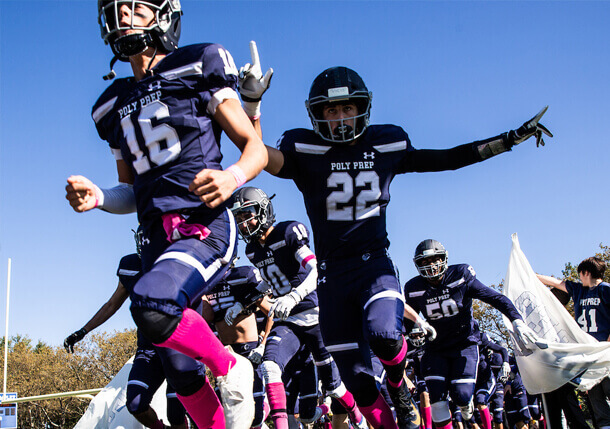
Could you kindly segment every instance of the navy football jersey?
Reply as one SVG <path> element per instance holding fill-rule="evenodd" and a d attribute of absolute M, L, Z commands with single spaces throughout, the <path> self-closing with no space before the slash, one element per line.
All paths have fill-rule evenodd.
<path fill-rule="evenodd" d="M 210 293 L 206 295 L 207 299 L 211 306 L 214 312 L 214 323 L 223 320 L 227 309 L 231 307 L 237 302 L 241 303 L 245 307 L 251 303 L 251 297 L 258 295 L 257 289 L 263 281 L 257 268 L 250 266 L 241 266 L 230 269 L 223 279 L 216 284 Z"/>
<path fill-rule="evenodd" d="M 599 341 L 608 341 L 610 334 L 610 284 L 603 282 L 594 288 L 585 287 L 579 282 L 566 281 L 566 290 L 573 297 L 575 317 L 581 328 Z"/>
<path fill-rule="evenodd" d="M 245 252 L 251 263 L 259 269 L 263 278 L 271 288 L 273 297 L 277 298 L 287 294 L 294 288 L 299 286 L 308 274 L 299 260 L 299 250 L 304 246 L 309 246 L 308 230 L 302 223 L 294 221 L 286 221 L 276 224 L 267 237 L 264 246 L 256 240 L 252 240 L 247 244 Z M 313 291 L 294 307 L 290 314 L 293 315 L 318 306 L 317 292 Z"/>
<path fill-rule="evenodd" d="M 421 312 L 428 321 L 437 331 L 437 338 L 433 341 L 427 341 L 424 347 L 428 350 L 439 350 L 455 348 L 462 348 L 472 344 L 480 344 L 480 333 L 478 325 L 472 314 L 472 300 L 476 298 L 491 305 L 507 316 L 511 321 L 522 318 L 510 300 L 505 296 L 486 286 L 477 279 L 475 271 L 470 265 L 462 264 L 449 266 L 438 286 L 434 286 L 420 276 L 414 277 L 405 284 L 405 292 L 406 302 L 417 312 Z"/>
<path fill-rule="evenodd" d="M 135 177 L 134 190 L 140 223 L 148 222 L 164 213 L 191 210 L 196 207 L 202 211 L 210 210 L 187 188 L 197 173 L 203 169 L 221 169 L 220 135 L 222 130 L 211 114 L 218 102 L 212 96 L 222 90 L 224 95 L 230 93 L 236 98 L 237 71 L 230 55 L 222 46 L 215 44 L 197 44 L 180 48 L 165 57 L 153 69 L 153 74 L 137 81 L 132 77 L 115 80 L 103 93 L 93 107 L 92 115 L 100 137 L 108 142 L 117 159 L 122 159 L 131 167 Z"/>
<path fill-rule="evenodd" d="M 393 125 L 370 125 L 354 145 L 331 144 L 323 140 L 312 130 L 296 129 L 285 131 L 277 145 L 284 157 L 283 168 L 277 173 L 279 177 L 292 179 L 302 193 L 306 209 L 314 232 L 315 250 L 319 259 L 340 258 L 360 255 L 389 247 L 389 242 L 386 227 L 386 208 L 390 199 L 389 186 L 395 175 L 410 172 L 423 172 L 453 170 L 482 160 L 477 150 L 478 141 L 443 150 L 417 150 L 413 148 L 407 134 L 401 127 Z"/>
<path fill-rule="evenodd" d="M 119 280 L 131 296 L 136 283 L 142 275 L 141 259 L 138 254 L 134 253 L 123 257 L 120 262 L 117 272 Z"/>
<path fill-rule="evenodd" d="M 313 229 L 316 253 L 319 259 L 356 255 L 388 247 L 385 212 L 390 198 L 389 189 L 390 184 L 396 174 L 407 172 L 408 153 L 413 150 L 407 134 L 402 128 L 391 125 L 369 126 L 356 146 L 329 144 L 311 130 L 297 129 L 286 131 L 277 143 L 284 156 L 284 165 L 278 176 L 292 179 L 303 194 L 305 206 Z"/>

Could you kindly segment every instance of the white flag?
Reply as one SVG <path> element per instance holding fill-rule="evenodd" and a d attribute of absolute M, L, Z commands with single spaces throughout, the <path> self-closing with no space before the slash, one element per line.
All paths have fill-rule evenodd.
<path fill-rule="evenodd" d="M 541 339 L 533 351 L 520 348 L 514 338 L 512 324 L 504 315 L 504 322 L 512 337 L 518 367 L 525 387 L 530 394 L 544 393 L 557 389 L 573 379 L 579 390 L 588 390 L 602 379 L 610 374 L 610 342 L 600 342 L 582 330 L 573 318 L 548 289 L 540 282 L 520 248 L 517 234 L 512 234 L 512 247 L 504 289 L 504 294 L 513 302 L 526 323 Z"/>
<path fill-rule="evenodd" d="M 128 378 L 133 362 L 133 357 L 132 357 L 102 391 L 95 396 L 85 413 L 77 423 L 74 429 L 145 429 L 145 426 L 139 423 L 128 411 L 126 405 L 126 394 Z M 162 420 L 166 414 L 166 406 L 167 402 L 165 397 L 166 387 L 165 381 L 155 394 L 152 401 L 151 406 L 157 413 Z"/>

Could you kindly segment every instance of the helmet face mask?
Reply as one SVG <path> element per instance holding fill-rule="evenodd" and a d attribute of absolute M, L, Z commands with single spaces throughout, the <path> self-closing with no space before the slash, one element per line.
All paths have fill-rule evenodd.
<path fill-rule="evenodd" d="M 447 268 L 448 253 L 442 244 L 436 240 L 428 239 L 423 241 L 417 246 L 413 260 L 418 271 L 421 276 L 429 280 L 436 281 L 440 280 L 446 272 Z"/>
<path fill-rule="evenodd" d="M 410 343 L 415 347 L 422 347 L 425 343 L 426 339 L 424 330 L 423 329 L 416 326 L 409 332 L 408 338 Z"/>
<path fill-rule="evenodd" d="M 324 140 L 333 143 L 349 143 L 361 136 L 369 125 L 372 100 L 372 94 L 367 88 L 360 76 L 354 71 L 345 67 L 334 67 L 326 70 L 317 76 L 312 84 L 308 98 L 305 103 L 314 131 Z M 348 118 L 327 120 L 323 116 L 324 107 L 330 104 L 349 104 L 354 103 L 358 110 L 357 115 Z M 336 125 L 334 131 L 332 125 Z"/>
<path fill-rule="evenodd" d="M 275 217 L 271 200 L 261 189 L 253 187 L 242 187 L 233 194 L 233 205 L 231 209 L 236 220 L 240 237 L 248 242 L 261 236 L 272 226 L 275 221 Z"/>
<path fill-rule="evenodd" d="M 105 43 L 110 45 L 113 52 L 120 61 L 128 61 L 129 57 L 144 52 L 149 45 L 165 52 L 171 52 L 176 49 L 180 35 L 180 17 L 182 13 L 179 0 L 149 0 L 145 1 L 133 0 L 98 0 L 98 22 L 101 32 L 101 36 Z M 137 25 L 134 21 L 134 17 L 138 14 L 137 9 L 143 6 L 152 11 L 154 17 L 145 25 Z M 121 25 L 120 10 L 124 5 L 130 8 L 131 12 L 130 23 Z M 129 30 L 137 30 L 136 33 L 121 36 L 121 32 Z"/>

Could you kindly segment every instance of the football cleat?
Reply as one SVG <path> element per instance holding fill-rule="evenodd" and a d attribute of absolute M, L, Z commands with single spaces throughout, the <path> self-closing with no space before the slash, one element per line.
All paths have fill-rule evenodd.
<path fill-rule="evenodd" d="M 388 384 L 387 389 L 393 404 L 396 412 L 398 428 L 401 429 L 419 429 L 421 422 L 420 416 L 417 407 L 413 401 L 412 396 L 404 380 L 400 387 L 396 388 Z"/>

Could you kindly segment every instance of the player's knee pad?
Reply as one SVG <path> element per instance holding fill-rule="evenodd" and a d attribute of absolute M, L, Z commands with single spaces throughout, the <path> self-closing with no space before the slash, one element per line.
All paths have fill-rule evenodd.
<path fill-rule="evenodd" d="M 137 384 L 129 384 L 128 382 L 126 397 L 126 406 L 131 415 L 136 415 L 141 414 L 149 409 L 152 398 L 154 392 L 149 392 L 148 386 Z"/>
<path fill-rule="evenodd" d="M 432 418 L 433 422 L 438 423 L 444 422 L 450 420 L 451 420 L 451 414 L 448 401 L 439 401 L 431 404 L 431 410 Z"/>
<path fill-rule="evenodd" d="M 474 403 L 471 401 L 469 401 L 468 404 L 464 405 L 460 405 L 458 406 L 465 421 L 469 421 L 472 417 L 474 413 Z"/>
<path fill-rule="evenodd" d="M 347 390 L 343 382 L 339 382 L 341 383 L 335 388 L 326 392 L 330 397 L 335 398 L 340 398 L 344 396 L 347 392 Z"/>
<path fill-rule="evenodd" d="M 394 359 L 399 353 L 402 349 L 404 342 L 403 338 L 401 337 L 398 339 L 376 337 L 368 339 L 371 349 L 380 360 L 388 361 Z"/>
<path fill-rule="evenodd" d="M 172 334 L 180 322 L 181 318 L 180 316 L 169 315 L 156 310 L 145 308 L 132 306 L 131 311 L 133 319 L 139 329 L 145 337 L 155 344 L 160 344 L 167 340 Z"/>
<path fill-rule="evenodd" d="M 173 379 L 172 381 L 175 386 L 176 393 L 182 396 L 189 396 L 201 390 L 207 382 L 205 376 L 201 377 L 190 377 L 178 381 L 183 381 L 177 385 Z"/>
<path fill-rule="evenodd" d="M 457 406 L 461 407 L 466 406 L 473 400 L 474 383 L 454 383 L 453 388 L 451 393 L 451 397 Z"/>
<path fill-rule="evenodd" d="M 264 361 L 261 365 L 264 378 L 267 384 L 272 383 L 282 383 L 282 372 L 278 364 L 272 361 Z"/>

